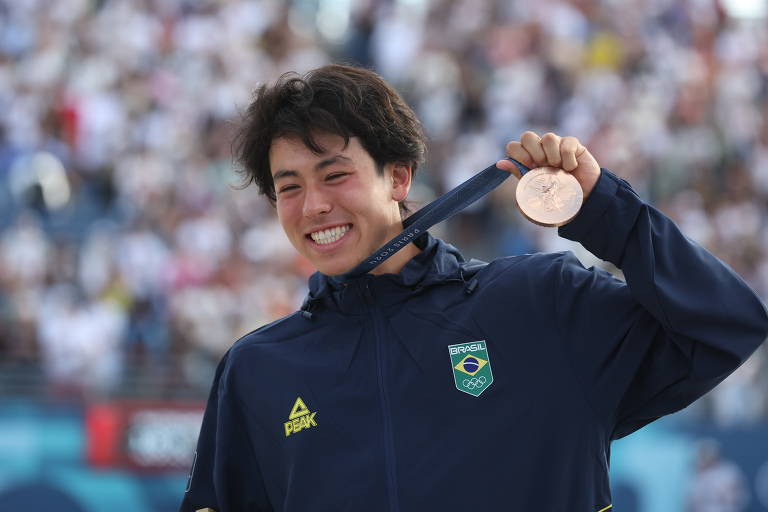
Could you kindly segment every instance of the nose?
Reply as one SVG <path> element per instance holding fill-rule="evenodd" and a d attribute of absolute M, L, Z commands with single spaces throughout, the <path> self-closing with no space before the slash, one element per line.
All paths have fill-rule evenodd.
<path fill-rule="evenodd" d="M 326 194 L 317 187 L 308 186 L 305 190 L 303 209 L 303 215 L 306 217 L 311 217 L 328 213 L 332 210 L 332 204 Z"/>

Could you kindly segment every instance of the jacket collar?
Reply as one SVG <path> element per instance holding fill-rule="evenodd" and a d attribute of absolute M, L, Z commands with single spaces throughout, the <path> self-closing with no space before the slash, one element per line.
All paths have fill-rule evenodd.
<path fill-rule="evenodd" d="M 401 299 L 403 292 L 408 293 L 419 290 L 425 287 L 450 281 L 463 280 L 461 269 L 465 261 L 460 252 L 453 246 L 433 237 L 426 232 L 413 241 L 421 251 L 408 262 L 398 274 L 373 275 L 369 274 L 345 280 L 340 276 L 330 276 L 317 272 L 310 276 L 309 283 L 310 292 L 301 310 L 309 311 L 314 303 L 320 302 L 327 303 L 329 299 L 342 309 L 347 309 L 341 304 L 352 299 L 347 292 L 350 288 L 357 288 L 366 283 L 375 290 L 377 303 L 390 296 L 397 300 Z"/>

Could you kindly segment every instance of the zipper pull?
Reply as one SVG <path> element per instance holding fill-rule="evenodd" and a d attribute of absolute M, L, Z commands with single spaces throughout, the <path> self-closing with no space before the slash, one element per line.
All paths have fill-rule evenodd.
<path fill-rule="evenodd" d="M 363 295 L 365 302 L 369 305 L 373 305 L 374 303 L 374 297 L 369 285 L 369 281 L 366 279 L 363 286 Z"/>

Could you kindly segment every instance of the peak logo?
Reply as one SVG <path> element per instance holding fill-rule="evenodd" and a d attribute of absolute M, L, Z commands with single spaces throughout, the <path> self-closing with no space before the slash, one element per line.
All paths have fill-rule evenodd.
<path fill-rule="evenodd" d="M 315 419 L 316 412 L 311 412 L 300 396 L 297 398 L 289 414 L 288 421 L 284 423 L 284 429 L 286 437 L 312 427 L 316 427 L 317 423 Z"/>

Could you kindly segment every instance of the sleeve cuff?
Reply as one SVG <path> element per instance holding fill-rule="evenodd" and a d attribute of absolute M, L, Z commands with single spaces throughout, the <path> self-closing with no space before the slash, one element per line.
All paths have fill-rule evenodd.
<path fill-rule="evenodd" d="M 564 238 L 579 242 L 588 250 L 601 259 L 608 261 L 621 268 L 625 247 L 639 215 L 645 204 L 627 182 L 606 169 L 601 169 L 601 175 L 592 192 L 575 218 L 569 223 L 561 227 L 558 232 Z"/>
<path fill-rule="evenodd" d="M 600 217 L 604 214 L 614 200 L 619 186 L 619 178 L 606 169 L 601 169 L 601 174 L 595 186 L 587 199 L 583 204 L 577 216 L 569 223 L 560 227 L 558 231 L 559 235 L 567 239 L 578 241 L 583 240 L 597 222 Z"/>

